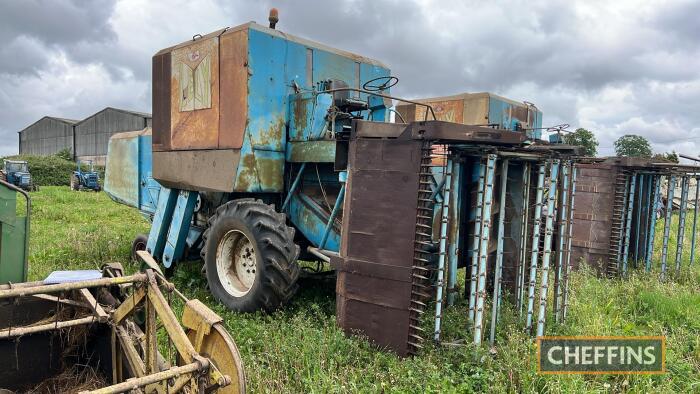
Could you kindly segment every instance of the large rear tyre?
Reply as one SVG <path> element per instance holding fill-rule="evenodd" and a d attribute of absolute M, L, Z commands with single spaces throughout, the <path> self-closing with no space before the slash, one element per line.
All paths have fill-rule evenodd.
<path fill-rule="evenodd" d="M 76 191 L 79 190 L 79 186 L 80 184 L 78 179 L 77 176 L 73 175 L 71 175 L 70 184 L 70 188 L 72 191 Z"/>
<path fill-rule="evenodd" d="M 258 310 L 273 311 L 291 298 L 298 288 L 297 281 L 300 271 L 296 261 L 300 248 L 293 242 L 295 231 L 286 225 L 286 216 L 275 211 L 273 207 L 264 203 L 260 200 L 242 199 L 229 202 L 219 207 L 215 215 L 209 219 L 207 229 L 203 235 L 205 243 L 202 253 L 206 275 L 210 290 L 215 298 L 232 310 L 242 312 L 252 312 Z"/>

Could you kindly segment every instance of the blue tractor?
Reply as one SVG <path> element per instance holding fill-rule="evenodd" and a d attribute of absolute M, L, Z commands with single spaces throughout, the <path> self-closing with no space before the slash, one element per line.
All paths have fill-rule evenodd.
<path fill-rule="evenodd" d="M 27 191 L 34 191 L 38 190 L 37 186 L 32 181 L 32 180 L 27 161 L 13 160 L 5 159 L 3 162 L 3 167 L 0 173 L 0 179 Z"/>
<path fill-rule="evenodd" d="M 78 191 L 87 189 L 89 190 L 100 191 L 101 187 L 99 183 L 99 174 L 95 169 L 92 161 L 82 161 L 78 160 L 76 164 L 76 170 L 72 172 L 70 183 L 71 190 Z"/>
<path fill-rule="evenodd" d="M 276 18 L 270 17 L 270 28 L 253 22 L 201 36 L 158 52 L 153 58 L 153 129 L 117 134 L 110 139 L 104 189 L 115 201 L 138 208 L 152 223 L 151 230 L 134 241 L 133 250 L 145 249 L 167 268 L 190 256 L 203 259 L 203 269 L 212 295 L 234 311 L 274 310 L 288 300 L 298 288 L 297 281 L 302 270 L 296 260 L 330 262 L 341 254 L 341 228 L 351 215 L 343 209 L 348 175 L 348 147 L 353 147 L 350 136 L 371 127 L 376 138 L 397 138 L 398 130 L 385 126 L 408 116 L 398 114 L 394 102 L 414 103 L 423 120 L 437 118 L 430 105 L 392 98 L 390 88 L 399 81 L 383 63 L 274 30 Z M 483 102 L 507 114 L 523 113 L 522 124 L 498 124 L 507 131 L 504 138 L 520 141 L 526 134 L 520 130 L 540 128 L 541 113 L 530 107 L 513 105 L 494 99 Z M 490 138 L 492 129 L 464 131 L 462 124 L 440 122 L 430 127 L 441 127 L 462 138 L 485 135 Z M 391 206 L 391 201 L 377 201 L 378 206 Z M 432 188 L 443 182 L 438 177 Z"/>

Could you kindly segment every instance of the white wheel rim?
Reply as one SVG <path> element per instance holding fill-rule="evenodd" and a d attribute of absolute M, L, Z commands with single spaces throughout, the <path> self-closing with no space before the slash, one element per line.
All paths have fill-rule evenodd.
<path fill-rule="evenodd" d="M 241 297 L 248 293 L 252 287 L 255 281 L 257 268 L 256 263 L 256 256 L 253 244 L 244 233 L 238 230 L 229 230 L 221 239 L 218 245 L 216 255 L 216 262 L 217 274 L 220 282 L 226 291 L 234 297 Z"/>

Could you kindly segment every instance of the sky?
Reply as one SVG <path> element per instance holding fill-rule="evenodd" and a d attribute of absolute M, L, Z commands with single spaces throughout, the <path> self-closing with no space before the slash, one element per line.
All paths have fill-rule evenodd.
<path fill-rule="evenodd" d="M 485 91 L 536 104 L 544 113 L 544 126 L 568 123 L 572 129 L 583 127 L 593 131 L 600 142 L 599 155 L 614 155 L 613 142 L 624 134 L 637 134 L 648 138 L 655 152 L 675 151 L 698 156 L 700 139 L 700 1 L 673 0 L 655 1 L 558 1 L 348 0 L 326 1 L 294 0 L 257 1 L 215 0 L 0 0 L 0 129 L 0 156 L 17 153 L 17 132 L 45 115 L 81 119 L 107 106 L 151 112 L 151 56 L 159 50 L 215 30 L 252 21 L 267 24 L 268 9 L 279 8 L 279 30 L 383 61 L 401 81 L 391 92 L 406 99 Z"/>

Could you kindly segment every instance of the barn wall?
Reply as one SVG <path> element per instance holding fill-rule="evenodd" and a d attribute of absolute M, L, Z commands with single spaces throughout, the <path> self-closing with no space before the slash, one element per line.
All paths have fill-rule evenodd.
<path fill-rule="evenodd" d="M 20 132 L 20 154 L 43 155 L 50 155 L 55 154 L 64 149 L 70 149 L 73 153 L 73 125 L 51 118 L 44 118 Z"/>
<path fill-rule="evenodd" d="M 141 130 L 150 125 L 150 118 L 126 112 L 110 109 L 106 109 L 82 121 L 75 126 L 75 154 L 77 158 L 86 159 L 90 159 L 100 162 L 106 157 L 109 138 L 114 134 L 120 132 L 137 130 Z"/>

